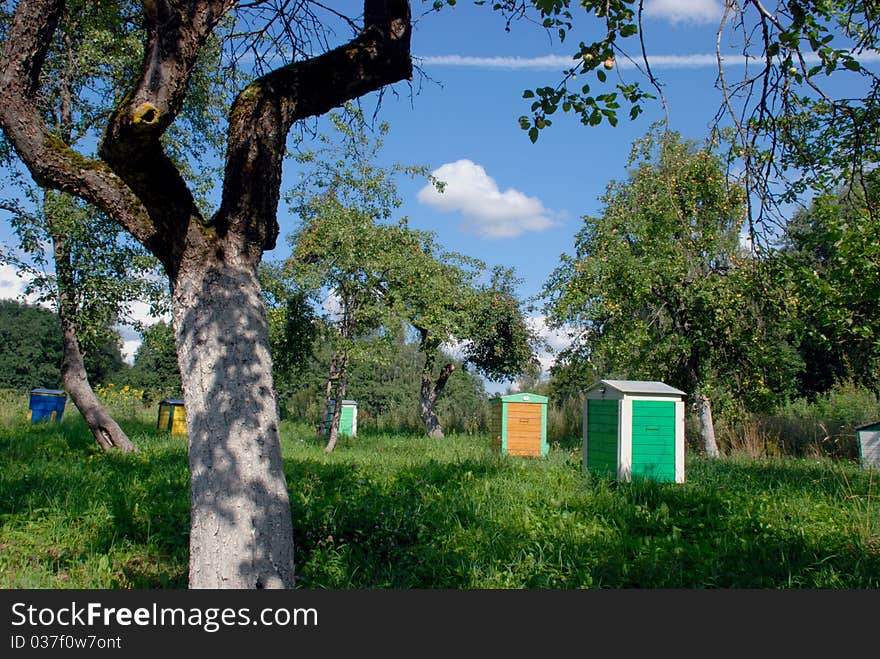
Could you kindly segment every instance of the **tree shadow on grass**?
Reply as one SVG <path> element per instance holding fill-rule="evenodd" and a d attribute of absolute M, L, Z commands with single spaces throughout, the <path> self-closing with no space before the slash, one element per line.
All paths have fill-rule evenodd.
<path fill-rule="evenodd" d="M 750 505 L 750 493 L 788 480 L 807 491 L 810 480 L 795 468 L 768 470 L 766 465 L 734 466 L 727 479 L 750 477 L 749 486 L 734 492 L 702 483 L 682 485 L 649 482 L 619 483 L 583 474 L 579 487 L 517 502 L 498 479 L 517 477 L 513 461 L 445 463 L 431 460 L 401 469 L 383 480 L 355 465 L 293 460 L 286 463 L 293 498 L 299 587 L 304 588 L 763 588 L 877 588 L 880 571 L 880 552 L 867 551 L 859 539 L 842 528 L 826 533 L 820 525 L 805 529 L 796 515 Z"/>
<path fill-rule="evenodd" d="M 176 446 L 159 435 L 142 434 L 146 450 L 137 454 L 104 453 L 96 444 L 84 423 L 63 423 L 54 426 L 28 428 L 16 438 L 0 438 L 0 451 L 6 459 L 0 492 L 0 510 L 6 530 L 13 535 L 25 528 L 29 529 L 28 556 L 19 555 L 16 561 L 39 565 L 48 574 L 63 574 L 108 555 L 113 587 L 159 588 L 185 586 L 189 512 L 187 467 L 185 446 Z M 10 547 L 10 555 L 26 548 Z M 91 584 L 73 584 L 84 588 Z"/>
<path fill-rule="evenodd" d="M 399 466 L 295 457 L 284 461 L 290 490 L 299 588 L 844 588 L 879 588 L 880 552 L 841 521 L 854 494 L 866 494 L 871 475 L 850 471 L 838 480 L 835 466 L 723 460 L 694 466 L 685 485 L 638 481 L 628 484 L 580 473 L 578 465 L 563 465 L 558 473 L 553 463 L 484 457 L 449 460 L 427 458 Z M 0 505 L 5 525 L 50 523 L 70 526 L 56 537 L 70 537 L 66 545 L 42 546 L 39 560 L 58 570 L 111 553 L 115 587 L 158 588 L 186 586 L 189 527 L 189 499 L 186 449 L 181 440 L 145 433 L 145 451 L 134 456 L 97 452 L 87 431 L 41 428 L 14 442 L 0 435 L 0 455 L 5 459 Z"/>

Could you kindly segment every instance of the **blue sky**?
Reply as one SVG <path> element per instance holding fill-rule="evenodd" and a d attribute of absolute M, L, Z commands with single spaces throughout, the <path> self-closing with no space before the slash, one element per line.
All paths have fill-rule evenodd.
<path fill-rule="evenodd" d="M 584 127 L 575 117 L 560 113 L 533 145 L 516 120 L 528 111 L 528 101 L 521 98 L 523 89 L 556 84 L 569 62 L 570 52 L 578 41 L 591 41 L 599 36 L 597 23 L 577 6 L 572 10 L 583 15 L 565 45 L 532 23 L 514 22 L 506 33 L 504 19 L 488 7 L 477 7 L 465 0 L 454 7 L 422 15 L 432 3 L 415 0 L 412 49 L 423 75 L 384 92 L 378 117 L 392 125 L 382 154 L 386 162 L 429 166 L 448 184 L 444 195 L 424 191 L 425 181 L 399 180 L 399 190 L 405 202 L 400 214 L 409 217 L 413 228 L 434 231 L 445 248 L 513 268 L 523 281 L 519 291 L 524 298 L 537 295 L 564 252 L 571 252 L 581 216 L 601 213 L 599 198 L 611 180 L 625 178 L 625 165 L 632 142 L 647 132 L 651 124 L 664 116 L 660 102 L 647 102 L 644 114 L 632 123 L 624 106 L 619 126 Z M 644 38 L 654 71 L 664 85 L 672 129 L 697 140 L 705 137 L 722 100 L 716 84 L 715 43 L 723 3 L 718 0 L 647 0 Z M 277 248 L 265 255 L 268 260 L 284 259 L 290 251 L 285 239 L 297 222 L 283 203 L 279 209 L 281 233 Z M 0 269 L 0 298 L 16 295 L 19 282 L 8 268 Z M 608 79 L 646 80 L 621 60 Z M 285 185 L 291 185 L 298 175 L 295 162 L 285 167 Z M 367 111 L 376 107 L 376 94 L 362 100 Z M 132 353 L 138 338 L 127 333 L 127 352 Z M 359 4 L 349 0 L 333 4 L 342 11 Z M 636 39 L 627 40 L 631 56 L 638 56 Z M 9 227 L 1 226 L 0 239 L 7 240 Z M 560 347 L 563 337 L 556 336 L 551 342 Z"/>
<path fill-rule="evenodd" d="M 399 180 L 399 189 L 405 202 L 401 211 L 415 228 L 433 231 L 446 248 L 480 258 L 490 265 L 513 266 L 523 282 L 519 290 L 523 298 L 538 295 L 563 252 L 570 252 L 583 215 L 601 213 L 600 197 L 611 180 L 625 178 L 630 145 L 665 115 L 660 101 L 646 104 L 644 115 L 630 122 L 625 106 L 618 126 L 585 127 L 574 116 L 559 114 L 533 145 L 516 120 L 530 108 L 522 96 L 523 89 L 555 84 L 569 64 L 571 44 L 561 44 L 533 24 L 513 23 L 507 33 L 502 18 L 488 8 L 465 3 L 419 18 L 414 29 L 412 49 L 426 78 L 415 77 L 411 87 L 400 83 L 383 96 L 379 117 L 392 125 L 382 153 L 388 163 L 427 165 L 448 185 L 443 195 L 425 189 L 425 181 Z M 664 84 L 672 128 L 695 140 L 705 138 L 722 99 L 714 86 L 717 74 L 714 51 L 721 4 L 714 0 L 665 0 L 648 4 L 645 38 L 655 71 Z M 282 236 L 290 232 L 296 220 L 280 210 Z M 574 33 L 567 41 L 592 41 L 597 33 Z M 283 258 L 289 251 L 282 241 L 267 258 Z M 638 71 L 626 67 L 619 72 L 628 81 L 639 79 Z M 552 344 L 561 348 L 565 337 L 548 334 Z M 375 108 L 375 96 L 362 100 L 366 110 Z M 297 173 L 289 167 L 285 175 L 293 181 Z M 544 355 L 545 367 L 553 357 Z"/>

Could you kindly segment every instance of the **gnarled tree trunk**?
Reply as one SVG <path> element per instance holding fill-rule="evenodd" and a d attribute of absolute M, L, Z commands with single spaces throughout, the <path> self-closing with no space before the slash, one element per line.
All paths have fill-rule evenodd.
<path fill-rule="evenodd" d="M 77 312 L 76 304 L 72 297 L 75 285 L 72 272 L 69 245 L 65 236 L 53 232 L 52 236 L 58 295 L 58 311 L 62 327 L 63 353 L 61 370 L 65 389 L 68 393 L 99 444 L 105 450 L 116 448 L 124 452 L 137 451 L 136 447 L 117 423 L 99 401 L 89 382 L 74 323 L 74 319 Z"/>
<path fill-rule="evenodd" d="M 700 424 L 700 435 L 703 445 L 705 454 L 709 457 L 715 458 L 721 456 L 716 439 L 710 399 L 703 391 L 701 384 L 701 380 L 697 366 L 700 362 L 698 355 L 694 351 L 685 363 L 686 373 L 694 399 Z"/>
<path fill-rule="evenodd" d="M 425 362 L 422 370 L 420 392 L 418 407 L 419 418 L 425 426 L 426 434 L 432 438 L 441 439 L 445 436 L 440 422 L 436 414 L 436 403 L 448 380 L 455 370 L 455 365 L 450 362 L 443 366 L 436 380 L 434 380 L 433 372 L 438 348 L 429 344 L 430 340 L 423 331 L 421 345 L 425 355 Z"/>
<path fill-rule="evenodd" d="M 105 450 L 116 448 L 124 452 L 138 451 L 136 447 L 117 423 L 98 400 L 88 380 L 76 333 L 70 320 L 62 317 L 61 321 L 63 338 L 62 374 L 64 386 L 100 446 Z"/>

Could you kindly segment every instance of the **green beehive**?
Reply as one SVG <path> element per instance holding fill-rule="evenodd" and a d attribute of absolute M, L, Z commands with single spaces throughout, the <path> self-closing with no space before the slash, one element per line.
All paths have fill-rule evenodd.
<path fill-rule="evenodd" d="M 856 428 L 859 444 L 860 463 L 865 468 L 880 469 L 880 421 L 876 421 Z"/>
<path fill-rule="evenodd" d="M 531 393 L 519 393 L 494 398 L 490 400 L 491 410 L 491 432 L 494 450 L 503 454 L 538 457 L 545 456 L 549 449 L 547 438 L 547 397 Z"/>
<path fill-rule="evenodd" d="M 338 429 L 339 435 L 347 435 L 353 437 L 357 435 L 357 403 L 353 400 L 343 400 Z M 325 426 L 325 433 L 329 433 L 329 431 L 335 407 L 335 400 L 330 400 L 326 410 L 324 422 Z"/>
<path fill-rule="evenodd" d="M 583 469 L 592 473 L 611 476 L 628 482 L 635 476 L 663 482 L 685 482 L 684 462 L 685 449 L 684 434 L 684 392 L 660 382 L 616 380 L 600 380 L 587 389 L 583 422 Z"/>

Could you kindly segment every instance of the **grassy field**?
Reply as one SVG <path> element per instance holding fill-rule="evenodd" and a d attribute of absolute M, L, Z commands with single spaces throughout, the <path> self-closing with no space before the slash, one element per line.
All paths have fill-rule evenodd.
<path fill-rule="evenodd" d="M 688 453 L 685 484 L 620 483 L 583 474 L 579 449 L 553 448 L 545 460 L 493 455 L 487 435 L 453 436 L 438 442 L 421 437 L 390 434 L 343 438 L 334 454 L 326 455 L 310 427 L 284 422 L 281 432 L 294 519 L 299 588 L 548 588 L 880 588 L 880 475 L 849 462 L 815 459 L 729 457 L 712 461 Z M 32 426 L 14 422 L 0 423 L 0 588 L 181 588 L 186 586 L 188 527 L 188 483 L 185 441 L 157 434 L 150 423 L 122 423 L 142 451 L 135 455 L 103 455 L 75 413 L 60 424 Z"/>

